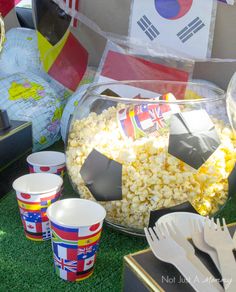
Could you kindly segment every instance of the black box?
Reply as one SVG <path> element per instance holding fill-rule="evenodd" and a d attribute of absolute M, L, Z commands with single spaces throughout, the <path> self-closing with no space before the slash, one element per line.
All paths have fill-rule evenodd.
<path fill-rule="evenodd" d="M 179 292 L 177 291 L 186 292 L 194 292 L 195 290 L 188 284 L 183 276 L 179 272 L 175 267 L 170 264 L 162 262 L 155 257 L 150 249 L 148 249 L 132 254 L 128 255 L 124 257 L 124 273 L 123 292 L 139 292 L 156 291 Z M 207 267 L 216 278 L 220 278 L 219 272 L 217 270 L 214 266 L 209 256 L 200 251 L 196 251 L 196 254 L 200 259 Z M 229 225 L 230 233 L 233 235 L 236 228 L 236 223 Z"/>
<path fill-rule="evenodd" d="M 31 122 L 16 121 L 12 120 L 10 128 L 4 131 L 0 131 L 0 197 L 4 194 L 11 189 L 11 185 L 14 179 L 18 176 L 25 172 L 27 168 L 27 164 L 19 160 L 25 158 L 28 154 L 32 152 L 32 126 Z"/>

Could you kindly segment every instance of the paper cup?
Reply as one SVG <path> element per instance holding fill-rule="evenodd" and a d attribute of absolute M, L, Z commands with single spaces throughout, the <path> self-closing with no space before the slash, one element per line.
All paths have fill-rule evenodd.
<path fill-rule="evenodd" d="M 57 201 L 60 198 L 63 181 L 61 177 L 57 175 L 53 174 L 41 173 L 29 174 L 20 177 L 13 182 L 13 187 L 16 192 L 17 199 L 20 211 L 20 213 L 26 237 L 29 239 L 36 241 L 42 241 L 50 239 L 51 237 L 49 222 L 49 220 L 46 214 L 47 209 L 50 204 Z"/>
<path fill-rule="evenodd" d="M 49 217 L 52 233 L 52 244 L 54 259 L 54 265 L 56 273 L 62 279 L 69 281 L 81 281 L 91 276 L 94 270 L 94 265 L 99 244 L 102 229 L 103 221 L 106 215 L 105 209 L 97 203 L 92 201 L 81 199 L 76 199 L 72 198 L 59 201 L 53 204 L 48 208 L 47 213 L 48 219 Z"/>
<path fill-rule="evenodd" d="M 43 151 L 39 152 L 33 153 L 27 157 L 27 161 L 29 168 L 30 173 L 51 173 L 63 176 L 65 172 L 66 168 L 66 163 L 65 154 L 61 152 L 51 151 Z"/>

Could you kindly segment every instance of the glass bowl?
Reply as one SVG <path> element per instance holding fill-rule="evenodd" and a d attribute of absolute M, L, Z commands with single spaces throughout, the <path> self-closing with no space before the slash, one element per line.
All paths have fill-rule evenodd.
<path fill-rule="evenodd" d="M 202 216 L 215 214 L 224 205 L 228 198 L 229 188 L 228 178 L 234 168 L 235 162 L 235 147 L 236 137 L 230 125 L 227 113 L 225 92 L 217 87 L 205 84 L 168 81 L 144 80 L 146 81 L 127 81 L 98 84 L 91 87 L 80 100 L 71 120 L 68 136 L 66 151 L 67 168 L 70 179 L 74 188 L 82 198 L 98 201 L 104 206 L 107 212 L 106 222 L 113 227 L 131 234 L 142 235 L 144 227 L 149 224 L 150 216 L 158 216 L 160 210 L 170 211 L 175 207 L 186 203 L 192 206 Z"/>

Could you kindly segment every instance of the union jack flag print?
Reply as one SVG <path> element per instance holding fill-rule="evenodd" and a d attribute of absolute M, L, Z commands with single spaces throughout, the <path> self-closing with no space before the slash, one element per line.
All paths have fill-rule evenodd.
<path fill-rule="evenodd" d="M 54 255 L 55 269 L 56 273 L 63 279 L 71 281 L 79 281 L 87 278 L 92 275 L 94 267 L 94 263 L 96 258 L 96 253 L 98 249 L 102 228 L 102 223 L 97 223 L 91 226 L 78 228 L 72 228 L 61 226 L 51 221 L 52 239 L 52 247 Z"/>
<path fill-rule="evenodd" d="M 54 265 L 56 273 L 58 276 L 65 280 L 72 281 L 76 281 L 77 277 L 77 261 L 72 261 L 57 257 L 54 253 Z"/>
<path fill-rule="evenodd" d="M 152 122 L 157 125 L 156 126 L 157 128 L 161 127 L 161 128 L 165 127 L 166 124 L 163 115 L 163 107 L 162 105 L 158 106 L 154 105 L 150 105 L 149 104 L 148 109 Z M 169 107 L 169 111 L 171 110 Z"/>
<path fill-rule="evenodd" d="M 59 268 L 68 272 L 72 272 L 76 273 L 77 271 L 77 261 L 73 261 L 57 257 L 58 256 L 54 254 L 54 260 L 55 266 L 57 266 Z"/>
<path fill-rule="evenodd" d="M 81 247 L 78 248 L 78 260 L 83 260 L 91 257 L 97 252 L 99 245 L 98 243 L 91 246 L 87 246 Z"/>
<path fill-rule="evenodd" d="M 120 127 L 125 136 L 135 139 L 148 135 L 152 135 L 157 136 L 162 128 L 168 127 L 168 121 L 173 113 L 179 112 L 179 107 L 175 105 L 171 105 L 171 101 L 177 100 L 171 94 L 167 94 L 160 97 L 159 100 L 165 100 L 170 101 L 170 105 L 165 103 L 161 104 L 156 103 L 156 104 L 135 105 L 134 107 L 128 107 L 119 111 L 117 115 L 118 117 L 118 122 L 120 123 Z M 172 96 L 170 100 L 168 100 L 168 96 Z"/>

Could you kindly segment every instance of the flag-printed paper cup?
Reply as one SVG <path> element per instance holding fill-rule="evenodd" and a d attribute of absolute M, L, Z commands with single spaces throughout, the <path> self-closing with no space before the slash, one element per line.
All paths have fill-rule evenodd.
<path fill-rule="evenodd" d="M 72 198 L 59 201 L 53 204 L 48 208 L 47 213 L 48 219 L 49 217 L 52 233 L 52 245 L 54 257 L 54 265 L 56 273 L 58 276 L 65 280 L 72 281 L 81 281 L 91 276 L 93 272 L 102 229 L 103 221 L 106 215 L 105 209 L 97 203 L 92 201 Z"/>
<path fill-rule="evenodd" d="M 65 172 L 66 168 L 66 161 L 65 154 L 61 152 L 53 151 L 43 151 L 39 152 L 33 153 L 27 157 L 27 161 L 29 168 L 30 173 L 51 173 L 63 176 Z"/>
<path fill-rule="evenodd" d="M 20 177 L 13 182 L 13 188 L 15 189 L 20 212 L 21 217 L 26 237 L 29 239 L 36 241 L 42 241 L 47 240 L 51 238 L 50 226 L 49 225 L 49 220 L 46 214 L 47 209 L 50 204 L 56 201 L 60 198 L 63 181 L 61 177 L 57 175 L 53 174 L 41 173 L 36 173 L 34 174 L 28 174 Z"/>

